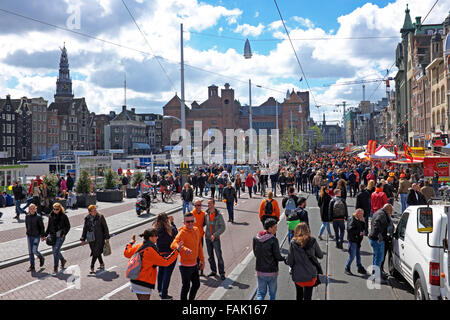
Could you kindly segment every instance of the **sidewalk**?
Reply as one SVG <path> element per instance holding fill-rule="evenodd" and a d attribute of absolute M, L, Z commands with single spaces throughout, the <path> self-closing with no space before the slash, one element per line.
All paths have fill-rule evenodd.
<path fill-rule="evenodd" d="M 169 214 L 177 211 L 181 209 L 180 202 L 175 200 L 170 204 L 160 202 L 152 204 L 150 214 L 142 214 L 137 217 L 134 207 L 135 199 L 126 199 L 120 203 L 98 203 L 98 208 L 101 213 L 105 215 L 111 236 L 128 230 L 153 221 L 158 214 L 164 212 Z M 14 234 L 20 232 L 22 236 L 8 239 L 5 241 L 0 242 L 0 269 L 29 260 L 27 242 L 25 234 L 24 215 L 20 223 L 11 217 L 15 215 L 13 206 L 13 214 L 7 214 L 2 217 L 3 224 L 0 225 L 0 238 L 7 233 Z M 71 222 L 71 229 L 67 236 L 63 245 L 62 250 L 66 250 L 81 245 L 80 238 L 82 233 L 84 217 L 88 214 L 86 208 L 75 210 L 69 210 L 68 215 Z M 40 242 L 39 251 L 44 255 L 51 255 L 52 249 L 43 242 Z M 48 218 L 44 216 L 44 225 L 47 227 Z"/>

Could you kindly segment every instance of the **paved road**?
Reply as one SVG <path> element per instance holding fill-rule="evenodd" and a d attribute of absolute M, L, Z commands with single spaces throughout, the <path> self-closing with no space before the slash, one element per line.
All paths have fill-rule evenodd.
<path fill-rule="evenodd" d="M 116 235 L 111 240 L 113 254 L 105 258 L 106 270 L 95 275 L 89 275 L 90 251 L 88 246 L 72 248 L 63 253 L 68 262 L 67 268 L 55 276 L 51 275 L 53 263 L 51 255 L 47 256 L 44 268 L 32 274 L 25 272 L 28 266 L 28 261 L 3 269 L 0 274 L 0 300 L 19 299 L 47 299 L 80 300 L 104 299 L 117 300 L 136 299 L 129 289 L 128 281 L 124 276 L 127 259 L 123 257 L 124 245 L 128 242 L 132 234 L 138 234 L 152 225 L 153 216 L 146 219 L 147 224 Z M 243 194 L 235 211 L 235 224 L 227 223 L 227 228 L 221 239 L 227 279 L 223 282 L 218 278 L 201 277 L 201 286 L 197 296 L 198 300 L 216 299 L 229 300 L 247 300 L 251 298 L 256 286 L 255 261 L 252 251 L 252 238 L 262 227 L 258 219 L 258 210 L 261 199 L 259 196 L 249 199 L 247 194 Z M 334 243 L 329 242 L 329 276 L 328 299 L 336 300 L 378 300 L 413 299 L 412 291 L 406 283 L 391 278 L 389 285 L 381 285 L 379 289 L 368 290 L 367 279 L 359 276 L 348 276 L 344 274 L 344 267 L 348 254 L 342 250 L 336 249 Z M 280 263 L 277 300 L 295 300 L 295 290 L 286 265 Z M 321 223 L 319 211 L 314 196 L 308 196 L 308 209 L 313 237 L 317 235 Z M 177 300 L 181 289 L 181 279 L 178 267 L 176 267 L 173 274 L 169 293 Z M 372 251 L 366 238 L 362 247 L 362 261 L 365 267 L 370 266 L 372 259 Z M 281 244 L 285 237 L 287 230 L 285 221 L 283 218 L 279 225 L 277 236 Z M 325 300 L 325 285 L 321 284 L 314 292 L 313 300 Z M 180 211 L 173 213 L 177 227 L 182 227 L 182 214 Z M 126 211 L 107 217 L 108 223 L 112 224 L 114 217 L 133 215 Z M 217 204 L 227 222 L 228 218 L 223 202 Z M 326 241 L 319 241 L 322 250 L 326 253 Z M 349 198 L 350 212 L 353 208 L 355 198 Z M 287 254 L 288 245 L 285 241 L 282 253 Z M 326 256 L 321 262 L 324 270 L 326 269 Z M 206 260 L 205 274 L 210 272 L 209 265 Z M 151 300 L 159 300 L 159 295 L 153 294 Z M 206 259 L 208 254 L 204 248 Z M 352 269 L 356 270 L 355 263 Z M 109 210 L 104 208 L 105 213 Z"/>

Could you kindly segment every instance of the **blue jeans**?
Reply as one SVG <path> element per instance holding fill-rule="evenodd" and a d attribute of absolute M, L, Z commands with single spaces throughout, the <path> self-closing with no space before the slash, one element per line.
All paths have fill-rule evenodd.
<path fill-rule="evenodd" d="M 345 229 L 345 221 L 343 220 L 334 220 L 333 223 L 333 225 L 335 233 L 335 237 L 336 243 L 342 243 L 344 239 Z"/>
<path fill-rule="evenodd" d="M 23 209 L 22 209 L 20 205 L 21 205 L 21 201 L 20 200 L 16 200 L 15 203 L 15 211 L 17 216 L 19 216 L 21 212 L 22 213 L 26 213 L 27 212 Z"/>
<path fill-rule="evenodd" d="M 190 212 L 190 208 L 189 208 L 191 203 L 186 201 L 183 201 L 183 204 L 182 208 L 183 212 L 183 216 L 185 215 L 186 211 L 186 210 Z"/>
<path fill-rule="evenodd" d="M 288 230 L 288 242 L 290 243 L 294 235 L 294 231 L 292 230 Z"/>
<path fill-rule="evenodd" d="M 349 269 L 355 257 L 356 257 L 356 261 L 357 265 L 358 268 L 362 268 L 360 252 L 360 244 L 353 242 L 349 241 L 348 244 L 348 248 L 349 256 L 346 265 L 346 269 Z"/>
<path fill-rule="evenodd" d="M 210 239 L 205 239 L 206 241 L 206 245 L 209 258 L 208 259 L 210 266 L 211 271 L 217 273 L 217 268 L 214 255 L 214 252 L 216 256 L 218 261 L 218 267 L 220 276 L 225 274 L 224 267 L 224 261 L 222 255 L 220 239 L 214 239 L 213 243 Z"/>
<path fill-rule="evenodd" d="M 257 294 L 256 300 L 264 300 L 267 292 L 267 287 L 269 290 L 269 299 L 271 300 L 275 300 L 277 289 L 277 276 L 257 276 L 258 281 L 258 285 Z"/>
<path fill-rule="evenodd" d="M 407 194 L 405 193 L 400 193 L 401 204 L 402 210 L 402 215 L 403 213 L 406 209 L 408 207 L 407 200 Z"/>
<path fill-rule="evenodd" d="M 174 261 L 170 266 L 164 267 L 159 266 L 157 282 L 157 285 L 158 291 L 162 297 L 164 297 L 168 295 L 168 289 L 170 284 L 171 276 L 175 267 L 176 263 L 176 261 Z M 170 254 L 169 253 L 165 254 L 161 254 L 164 256 L 162 257 L 166 257 Z"/>
<path fill-rule="evenodd" d="M 316 200 L 317 201 L 318 201 L 319 195 L 319 188 L 317 186 L 313 186 L 312 189 L 312 193 L 315 194 Z"/>
<path fill-rule="evenodd" d="M 64 260 L 64 259 L 61 253 L 61 248 L 65 238 L 60 237 L 56 237 L 56 241 L 55 245 L 52 246 L 52 250 L 54 259 L 54 268 L 57 268 L 60 260 Z"/>
<path fill-rule="evenodd" d="M 40 259 L 44 259 L 43 258 L 42 254 L 38 251 L 39 241 L 40 243 L 40 237 L 37 237 L 27 236 L 28 244 L 28 249 L 30 261 L 30 266 L 35 266 L 35 259 L 34 255 L 37 255 Z"/>
<path fill-rule="evenodd" d="M 327 229 L 327 231 L 329 235 L 332 235 L 330 226 L 330 222 L 322 222 L 322 224 L 319 231 L 319 235 L 320 237 L 323 233 L 325 229 L 326 227 Z"/>
<path fill-rule="evenodd" d="M 370 243 L 373 249 L 373 264 L 374 266 L 378 266 L 381 270 L 381 266 L 384 259 L 384 246 L 385 244 L 383 240 L 380 244 L 377 240 L 371 240 L 370 238 Z"/>
<path fill-rule="evenodd" d="M 232 202 L 228 203 L 228 202 L 226 203 L 229 219 L 230 221 L 234 221 L 234 203 Z"/>

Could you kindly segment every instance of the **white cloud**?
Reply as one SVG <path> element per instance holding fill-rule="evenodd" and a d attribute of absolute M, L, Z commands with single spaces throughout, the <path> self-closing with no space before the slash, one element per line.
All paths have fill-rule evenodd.
<path fill-rule="evenodd" d="M 307 18 L 299 17 L 298 16 L 294 16 L 292 19 L 297 22 L 302 26 L 309 28 L 314 28 L 315 26 L 313 22 Z"/>
<path fill-rule="evenodd" d="M 254 16 L 255 18 L 259 17 L 259 11 L 256 11 Z"/>
<path fill-rule="evenodd" d="M 250 36 L 248 35 L 255 37 L 259 36 L 263 31 L 264 29 L 264 25 L 260 23 L 259 22 L 258 26 L 252 26 L 248 24 L 238 25 L 234 31 L 236 33 L 240 33 L 244 36 Z"/>
<path fill-rule="evenodd" d="M 282 21 L 280 20 L 278 20 L 273 22 L 268 25 L 268 30 L 277 30 L 281 28 L 282 28 L 283 24 L 282 26 Z"/>

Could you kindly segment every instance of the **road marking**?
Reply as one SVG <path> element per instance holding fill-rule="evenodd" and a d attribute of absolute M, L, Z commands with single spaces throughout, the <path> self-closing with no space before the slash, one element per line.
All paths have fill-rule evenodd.
<path fill-rule="evenodd" d="M 104 296 L 99 299 L 100 300 L 110 300 L 108 299 L 117 293 L 130 286 L 130 282 L 127 282 L 127 283 L 111 292 Z"/>
<path fill-rule="evenodd" d="M 114 266 L 112 267 L 111 267 L 96 274 L 96 276 L 100 275 L 106 272 L 108 272 L 112 270 L 118 266 Z"/>
<path fill-rule="evenodd" d="M 44 277 L 33 281 L 18 287 L 14 289 L 8 291 L 4 293 L 0 294 L 0 297 L 4 296 L 8 294 L 19 290 L 29 286 L 33 284 L 46 279 L 52 277 L 52 275 L 48 275 Z"/>
<path fill-rule="evenodd" d="M 75 285 L 71 285 L 67 287 L 66 288 L 59 291 L 53 294 L 46 297 L 45 299 L 49 299 L 67 290 L 71 289 L 75 287 Z"/>

